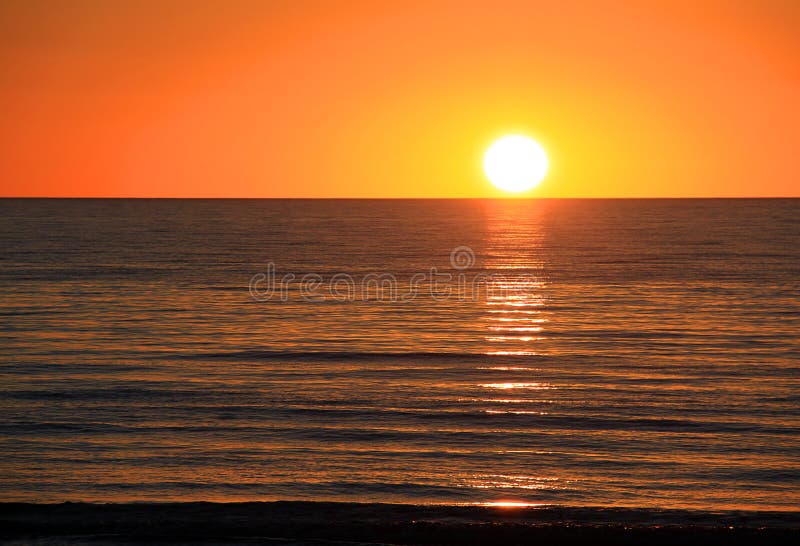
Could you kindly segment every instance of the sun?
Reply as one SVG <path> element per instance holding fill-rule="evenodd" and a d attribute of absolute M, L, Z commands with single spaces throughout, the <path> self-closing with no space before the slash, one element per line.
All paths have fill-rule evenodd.
<path fill-rule="evenodd" d="M 546 174 L 549 164 L 545 151 L 537 142 L 528 137 L 520 135 L 509 135 L 496 140 L 485 153 L 483 164 L 485 174 L 494 186 L 504 191 L 516 193 L 528 190 L 539 184 Z"/>

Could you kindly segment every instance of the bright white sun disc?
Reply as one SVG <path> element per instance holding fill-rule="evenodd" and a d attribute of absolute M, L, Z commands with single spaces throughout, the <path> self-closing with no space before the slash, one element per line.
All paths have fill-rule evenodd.
<path fill-rule="evenodd" d="M 544 177 L 548 168 L 548 161 L 545 151 L 539 144 L 529 137 L 518 135 L 511 135 L 499 139 L 492 144 L 485 154 L 483 164 L 486 175 L 493 185 L 502 190 L 510 192 L 520 192 L 528 190 L 537 185 Z"/>

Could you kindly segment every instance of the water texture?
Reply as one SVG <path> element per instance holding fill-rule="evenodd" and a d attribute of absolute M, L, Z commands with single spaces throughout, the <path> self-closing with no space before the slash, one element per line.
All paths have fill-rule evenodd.
<path fill-rule="evenodd" d="M 0 207 L 0 501 L 259 500 L 323 500 L 449 504 L 511 502 L 554 505 L 722 510 L 796 510 L 800 500 L 800 200 L 96 200 L 4 200 Z"/>

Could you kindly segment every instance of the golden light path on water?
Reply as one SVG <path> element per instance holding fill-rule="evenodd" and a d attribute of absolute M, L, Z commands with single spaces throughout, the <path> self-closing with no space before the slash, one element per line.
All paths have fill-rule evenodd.
<path fill-rule="evenodd" d="M 538 346 L 549 320 L 545 315 L 544 281 L 542 277 L 545 256 L 542 250 L 543 232 L 539 217 L 539 208 L 527 202 L 520 202 L 519 206 L 487 206 L 487 234 L 484 267 L 490 278 L 485 300 L 484 339 L 487 347 L 486 354 L 496 356 L 533 356 L 542 353 Z M 486 409 L 485 413 L 491 415 L 547 415 L 544 411 L 524 409 L 536 401 L 532 394 L 552 389 L 548 383 L 533 380 L 538 370 L 534 367 L 522 366 L 493 366 L 493 370 L 502 373 L 525 374 L 531 381 L 502 381 L 482 383 L 478 386 L 487 391 L 483 402 L 500 402 L 508 405 L 509 409 Z M 509 488 L 532 491 L 558 487 L 559 477 L 528 475 L 478 475 L 472 486 L 478 489 Z M 521 508 L 542 506 L 542 503 L 507 498 L 479 504 L 499 508 Z M 498 399 L 496 393 L 514 392 L 516 396 Z"/>
<path fill-rule="evenodd" d="M 513 501 L 498 501 L 494 502 L 477 503 L 482 506 L 502 508 L 527 508 L 547 506 L 543 503 L 533 503 Z"/>
<path fill-rule="evenodd" d="M 541 339 L 540 334 L 546 326 L 547 318 L 543 316 L 544 297 L 541 292 L 545 285 L 540 275 L 544 265 L 544 256 L 541 250 L 543 235 L 538 216 L 538 207 L 533 207 L 526 201 L 517 206 L 487 204 L 487 230 L 485 270 L 490 277 L 486 298 L 486 334 L 484 339 L 491 348 L 486 353 L 492 355 L 537 355 L 536 342 Z"/>

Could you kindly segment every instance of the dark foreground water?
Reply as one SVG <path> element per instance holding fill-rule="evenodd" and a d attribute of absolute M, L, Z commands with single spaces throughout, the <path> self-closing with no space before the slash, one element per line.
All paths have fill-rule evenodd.
<path fill-rule="evenodd" d="M 0 500 L 32 502 L 162 500 L 321 500 L 452 504 L 508 502 L 586 506 L 738 510 L 797 510 L 800 494 L 800 200 L 329 201 L 213 200 L 2 200 L 0 210 Z"/>

